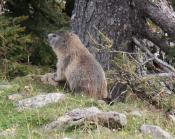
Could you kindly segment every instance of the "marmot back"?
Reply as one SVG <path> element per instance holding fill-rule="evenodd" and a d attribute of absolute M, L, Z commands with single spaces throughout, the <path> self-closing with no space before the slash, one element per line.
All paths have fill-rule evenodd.
<path fill-rule="evenodd" d="M 54 80 L 59 82 L 60 81 L 64 80 L 68 81 L 71 90 L 84 93 L 89 96 L 99 99 L 103 99 L 107 98 L 108 95 L 107 90 L 107 84 L 104 71 L 103 70 L 101 66 L 95 59 L 91 53 L 88 50 L 82 43 L 77 35 L 73 33 L 52 33 L 48 35 L 48 37 L 49 43 L 53 50 L 57 56 L 58 60 L 57 67 L 57 71 L 55 77 L 54 75 Z"/>

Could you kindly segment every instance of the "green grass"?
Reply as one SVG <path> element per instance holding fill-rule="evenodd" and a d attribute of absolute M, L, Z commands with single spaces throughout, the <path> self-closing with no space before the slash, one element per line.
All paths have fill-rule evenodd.
<path fill-rule="evenodd" d="M 50 86 L 44 85 L 38 80 L 31 77 L 18 77 L 9 83 L 13 85 L 12 88 L 5 90 L 0 90 L 0 130 L 9 130 L 16 129 L 16 135 L 13 137 L 5 137 L 11 139 L 11 138 L 18 139 L 41 139 L 56 138 L 69 137 L 75 139 L 122 139 L 128 138 L 132 139 L 140 139 L 151 138 L 149 137 L 143 137 L 139 131 L 142 124 L 151 124 L 158 125 L 175 136 L 174 124 L 166 118 L 162 110 L 155 109 L 154 107 L 145 102 L 138 99 L 132 94 L 129 95 L 125 103 L 117 103 L 111 106 L 106 105 L 97 103 L 94 99 L 81 96 L 75 96 L 66 92 L 67 97 L 65 101 L 61 103 L 55 104 L 50 105 L 39 109 L 34 109 L 28 110 L 21 112 L 17 112 L 15 102 L 8 100 L 8 95 L 15 93 L 22 93 L 26 99 L 26 97 L 34 96 L 42 92 L 47 92 L 45 93 L 63 91 L 63 89 Z M 126 127 L 119 131 L 113 130 L 86 122 L 84 125 L 78 127 L 74 127 L 67 129 L 60 130 L 47 133 L 42 130 L 42 126 L 54 120 L 54 119 L 75 108 L 92 107 L 90 106 L 95 106 L 105 111 L 115 111 L 123 113 L 127 115 L 128 123 Z M 136 117 L 129 115 L 129 112 L 135 110 L 143 111 L 143 117 Z"/>

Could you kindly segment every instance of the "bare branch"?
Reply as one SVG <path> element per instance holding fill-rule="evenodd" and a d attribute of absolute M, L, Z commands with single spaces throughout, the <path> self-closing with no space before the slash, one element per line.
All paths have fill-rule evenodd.
<path fill-rule="evenodd" d="M 155 59 L 153 61 L 157 63 L 165 72 L 175 72 L 175 71 L 174 67 L 173 67 L 166 62 L 163 61 L 151 53 L 146 47 L 146 46 L 143 45 L 145 44 L 141 44 L 137 39 L 133 37 L 133 42 L 140 48 L 147 53 L 149 57 L 150 57 Z"/>
<path fill-rule="evenodd" d="M 111 53 L 119 53 L 131 55 L 138 55 L 138 53 L 132 53 L 123 51 L 119 51 L 114 50 L 110 51 L 107 52 Z"/>
<path fill-rule="evenodd" d="M 142 66 L 143 66 L 149 62 L 154 60 L 156 58 L 152 57 L 154 58 L 150 58 L 145 61 L 144 62 L 139 65 Z"/>
<path fill-rule="evenodd" d="M 158 74 L 153 74 L 147 75 L 142 78 L 142 80 L 146 80 L 154 78 L 175 78 L 175 73 L 160 73 Z"/>
<path fill-rule="evenodd" d="M 142 35 L 146 36 L 144 37 L 151 41 L 156 45 L 163 51 L 166 53 L 169 53 L 169 50 L 170 46 L 168 41 L 164 38 L 163 37 L 161 34 L 154 32 L 150 29 L 148 28 L 150 27 L 145 27 L 144 34 Z"/>

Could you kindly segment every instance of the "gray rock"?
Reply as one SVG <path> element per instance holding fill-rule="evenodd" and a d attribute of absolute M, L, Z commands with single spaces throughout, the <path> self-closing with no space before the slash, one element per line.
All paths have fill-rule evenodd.
<path fill-rule="evenodd" d="M 112 111 L 108 112 L 102 112 L 97 114 L 97 118 L 96 119 L 93 121 L 97 121 L 95 120 L 97 119 L 97 120 L 101 125 L 106 126 L 107 124 L 107 127 L 116 129 L 121 128 L 125 126 L 126 126 L 127 122 L 126 114 L 125 116 L 124 114 Z"/>
<path fill-rule="evenodd" d="M 127 123 L 127 119 L 125 115 L 117 112 L 104 112 L 95 107 L 89 107 L 91 108 L 87 108 L 79 109 L 80 108 L 75 109 L 70 112 L 66 113 L 64 116 L 60 117 L 56 120 L 50 123 L 45 126 L 44 125 L 44 129 L 48 131 L 57 129 L 58 130 L 67 128 L 72 126 L 79 125 L 83 124 L 85 121 L 91 121 L 95 123 L 98 122 L 98 124 L 103 125 L 101 126 L 106 126 L 110 128 L 119 128 L 124 127 Z"/>
<path fill-rule="evenodd" d="M 130 115 L 137 117 L 142 117 L 142 112 L 138 111 L 133 111 L 129 113 L 131 114 Z"/>
<path fill-rule="evenodd" d="M 65 95 L 60 93 L 50 93 L 46 94 L 42 94 L 31 98 L 27 98 L 19 101 L 17 103 L 17 107 L 18 111 L 20 111 L 31 108 L 39 108 L 45 106 L 49 104 L 56 103 L 63 101 L 65 99 Z"/>
<path fill-rule="evenodd" d="M 141 133 L 145 135 L 150 135 L 154 138 L 152 139 L 174 139 L 169 133 L 165 131 L 161 128 L 159 126 L 151 125 L 142 125 L 141 129 Z"/>
<path fill-rule="evenodd" d="M 9 95 L 8 98 L 10 100 L 16 101 L 22 99 L 24 97 L 20 94 L 11 94 L 13 95 Z"/>
<path fill-rule="evenodd" d="M 97 114 L 103 112 L 96 107 L 90 107 L 88 108 L 81 108 L 83 109 L 78 108 L 74 109 L 71 111 L 65 114 L 72 117 L 75 119 L 84 118 L 88 118 L 96 116 Z"/>
<path fill-rule="evenodd" d="M 73 120 L 70 116 L 66 115 L 58 118 L 54 121 L 50 123 L 49 123 L 42 128 L 45 128 L 43 129 L 47 131 L 58 130 L 62 130 L 72 126 L 79 125 L 81 125 L 84 121 L 83 120 L 85 119 L 80 119 L 76 121 Z"/>

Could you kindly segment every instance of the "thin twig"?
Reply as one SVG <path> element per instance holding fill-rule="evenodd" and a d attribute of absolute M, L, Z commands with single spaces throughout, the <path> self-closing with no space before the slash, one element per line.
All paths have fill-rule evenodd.
<path fill-rule="evenodd" d="M 93 39 L 92 35 L 88 32 L 88 34 L 90 38 L 90 40 L 92 40 L 95 45 L 95 46 L 100 46 L 102 48 L 106 48 L 106 47 L 100 44 L 94 39 Z M 99 50 L 99 47 L 98 48 L 94 47 Z"/>
<path fill-rule="evenodd" d="M 123 51 L 119 51 L 113 50 L 111 51 L 107 51 L 110 53 L 121 53 L 128 54 L 131 55 L 129 54 L 134 55 L 138 55 L 138 53 L 132 53 Z"/>
<path fill-rule="evenodd" d="M 127 92 L 127 90 L 126 90 L 122 92 L 120 92 L 122 93 L 108 104 L 110 105 L 117 101 L 121 96 Z"/>
<path fill-rule="evenodd" d="M 150 74 L 143 77 L 142 80 L 146 80 L 154 78 L 175 78 L 175 73 L 161 73 L 157 74 Z"/>
<path fill-rule="evenodd" d="M 144 62 L 139 65 L 142 66 L 148 63 L 149 62 L 154 60 L 156 58 L 152 57 L 154 58 L 150 58 L 148 59 Z"/>

